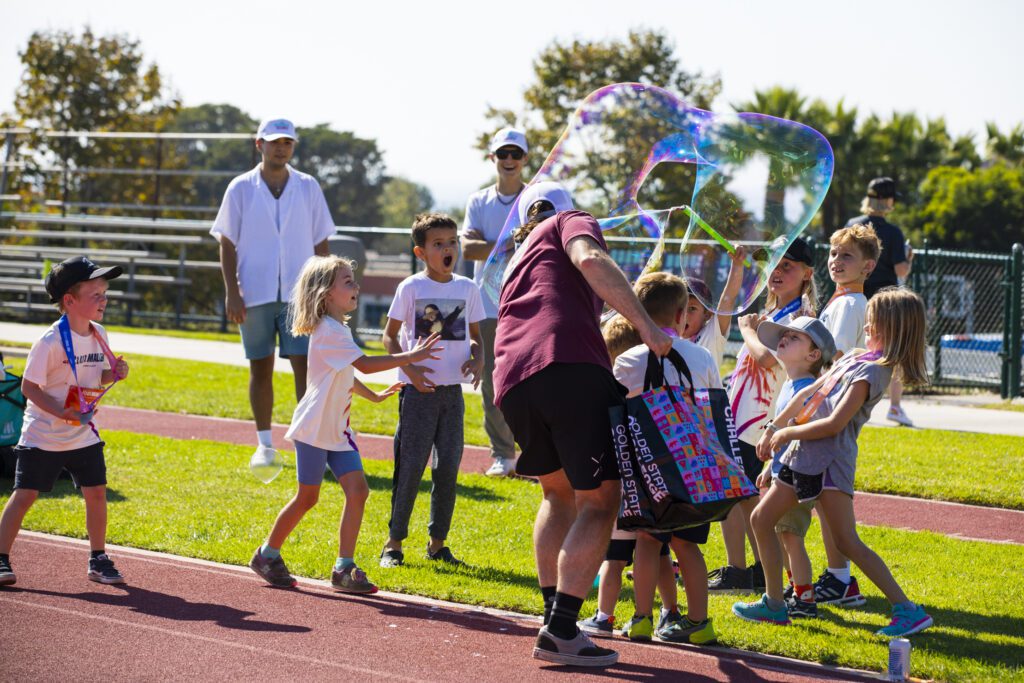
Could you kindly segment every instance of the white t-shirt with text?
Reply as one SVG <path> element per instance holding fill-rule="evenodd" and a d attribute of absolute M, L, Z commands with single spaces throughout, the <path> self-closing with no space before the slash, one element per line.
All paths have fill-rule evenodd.
<path fill-rule="evenodd" d="M 100 344 L 93 335 L 81 336 L 72 331 L 71 335 L 78 379 L 77 384 L 61 341 L 56 321 L 31 348 L 24 369 L 24 379 L 40 386 L 47 395 L 63 406 L 74 386 L 98 390 L 102 385 L 102 372 L 111 368 Z M 61 418 L 46 411 L 31 401 L 27 400 L 19 446 L 38 448 L 47 451 L 68 451 L 86 447 L 97 443 L 101 440 L 88 425 L 72 425 Z M 106 331 L 95 321 L 92 328 L 107 340 Z"/>
<path fill-rule="evenodd" d="M 365 354 L 355 342 L 348 326 L 326 315 L 310 335 L 306 392 L 294 410 L 292 422 L 284 438 L 332 451 L 345 451 L 358 450 L 350 426 L 350 418 L 354 381 L 354 369 L 352 364 Z"/>
<path fill-rule="evenodd" d="M 434 281 L 423 271 L 405 279 L 398 286 L 388 314 L 389 318 L 402 322 L 399 339 L 402 350 L 407 351 L 414 349 L 418 339 L 424 339 L 436 332 L 441 334 L 439 360 L 425 360 L 416 365 L 433 369 L 426 377 L 437 386 L 470 383 L 471 378 L 462 374 L 462 366 L 471 356 L 469 325 L 485 318 L 480 290 L 474 281 L 455 274 L 450 282 L 444 283 Z M 410 382 L 408 376 L 400 368 L 399 375 L 401 381 Z"/>

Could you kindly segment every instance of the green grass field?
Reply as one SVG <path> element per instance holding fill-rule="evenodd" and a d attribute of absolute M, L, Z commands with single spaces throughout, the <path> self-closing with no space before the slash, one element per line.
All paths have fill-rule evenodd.
<path fill-rule="evenodd" d="M 1012 412 L 1024 412 L 1024 403 L 1019 402 L 1012 402 L 1008 400 L 1002 402 L 987 404 L 979 407 L 981 407 L 986 409 L 1001 410 Z"/>
<path fill-rule="evenodd" d="M 270 485 L 259 484 L 246 470 L 251 448 L 203 441 L 183 441 L 106 430 L 110 509 L 109 542 L 241 565 L 245 565 L 296 486 L 291 465 Z M 913 675 L 955 681 L 1024 680 L 1024 547 L 957 540 L 930 533 L 861 527 L 862 537 L 889 562 L 910 597 L 923 603 L 936 620 L 936 627 L 914 638 Z M 408 563 L 403 569 L 380 570 L 375 562 L 385 538 L 389 506 L 391 462 L 367 461 L 365 465 L 371 492 L 356 559 L 383 589 L 534 613 L 540 609 L 531 552 L 531 526 L 539 499 L 539 487 L 525 480 L 495 480 L 479 475 L 462 475 L 450 546 L 472 566 L 458 570 L 435 566 L 421 557 L 426 538 L 429 482 L 423 483 L 406 548 Z M 823 618 L 786 629 L 743 623 L 728 613 L 735 596 L 713 596 L 711 611 L 723 645 L 866 669 L 884 670 L 888 646 L 871 634 L 887 622 L 887 605 L 875 588 L 862 581 L 869 605 L 855 610 L 823 609 Z M 292 571 L 300 575 L 326 579 L 336 553 L 336 533 L 342 498 L 339 487 L 328 484 L 318 505 L 302 522 L 283 550 Z M 84 538 L 83 503 L 68 482 L 60 482 L 53 493 L 44 495 L 25 520 L 28 529 Z M 705 552 L 709 568 L 724 564 L 724 550 L 715 530 Z M 616 614 L 621 622 L 632 616 L 630 585 L 628 581 Z M 812 559 L 819 568 L 824 558 L 816 528 L 808 536 Z M 0 505 L 10 493 L 10 480 L 1 480 Z M 594 611 L 593 599 L 583 608 L 586 616 Z M 17 544 L 11 557 L 17 569 Z"/>
<path fill-rule="evenodd" d="M 966 439 L 962 433 L 944 431 L 865 427 L 861 434 L 857 476 L 858 490 L 905 495 L 1024 510 L 1024 437 L 975 434 Z M 129 356 L 133 375 L 106 395 L 105 404 L 172 412 L 251 419 L 247 390 L 248 372 L 246 368 L 146 356 Z M 352 415 L 353 426 L 361 432 L 391 435 L 397 422 L 397 399 L 375 405 L 356 397 Z M 293 376 L 276 372 L 274 421 L 288 423 L 295 405 Z M 467 444 L 486 445 L 481 404 L 473 396 L 466 397 L 465 438 Z M 974 472 L 981 472 L 998 471 L 1000 476 L 969 476 Z M 25 359 L 9 359 L 19 373 Z"/>

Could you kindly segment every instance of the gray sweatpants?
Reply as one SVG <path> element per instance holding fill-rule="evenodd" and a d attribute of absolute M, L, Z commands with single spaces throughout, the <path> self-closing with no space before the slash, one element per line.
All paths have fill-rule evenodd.
<path fill-rule="evenodd" d="M 507 424 L 502 411 L 493 404 L 494 394 L 493 376 L 494 366 L 494 350 L 497 319 L 484 319 L 479 323 L 485 351 L 485 364 L 481 382 L 481 392 L 484 417 L 484 427 L 490 441 L 492 458 L 515 459 L 515 441 L 511 430 Z"/>
<path fill-rule="evenodd" d="M 446 539 L 450 528 L 456 499 L 456 482 L 464 444 L 464 403 L 461 385 L 437 386 L 433 393 L 421 393 L 411 386 L 403 387 L 399 397 L 399 420 L 394 440 L 395 465 L 392 487 L 391 518 L 389 522 L 389 534 L 392 539 L 400 541 L 408 537 L 408 526 L 422 477 L 433 450 L 431 502 L 428 532 L 431 538 Z"/>

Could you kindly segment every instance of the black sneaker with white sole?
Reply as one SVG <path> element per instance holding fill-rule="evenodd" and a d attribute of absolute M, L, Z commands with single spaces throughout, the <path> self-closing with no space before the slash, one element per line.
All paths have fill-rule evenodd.
<path fill-rule="evenodd" d="M 16 582 L 16 578 L 7 555 L 0 555 L 0 586 L 12 585 Z"/>
<path fill-rule="evenodd" d="M 723 594 L 740 594 L 753 592 L 750 570 L 740 569 L 731 565 L 727 565 L 718 570 L 715 576 L 708 581 L 708 591 Z"/>
<path fill-rule="evenodd" d="M 88 579 L 103 584 L 122 584 L 126 582 L 123 577 L 106 554 L 104 553 L 90 558 L 89 562 Z"/>
<path fill-rule="evenodd" d="M 539 631 L 533 652 L 533 657 L 545 661 L 558 664 L 572 666 L 603 667 L 615 664 L 619 657 L 618 652 L 595 645 L 586 633 L 578 631 L 575 638 L 568 640 L 560 638 L 549 632 L 548 627 L 544 626 Z"/>
<path fill-rule="evenodd" d="M 849 584 L 845 584 L 826 569 L 819 577 L 814 585 L 815 601 L 820 604 L 829 604 L 842 607 L 857 607 L 866 604 L 866 600 L 859 590 L 859 586 L 856 578 L 852 576 Z"/>
<path fill-rule="evenodd" d="M 811 601 L 804 601 L 794 597 L 786 602 L 788 613 L 791 619 L 800 618 L 812 619 L 818 617 L 817 604 Z"/>

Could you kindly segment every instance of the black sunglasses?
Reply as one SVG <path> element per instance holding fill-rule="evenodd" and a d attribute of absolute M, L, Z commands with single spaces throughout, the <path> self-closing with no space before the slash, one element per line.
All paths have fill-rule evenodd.
<path fill-rule="evenodd" d="M 515 160 L 521 160 L 525 154 L 521 149 L 515 148 L 517 149 L 500 149 L 493 153 L 500 160 L 505 160 L 510 157 Z"/>

